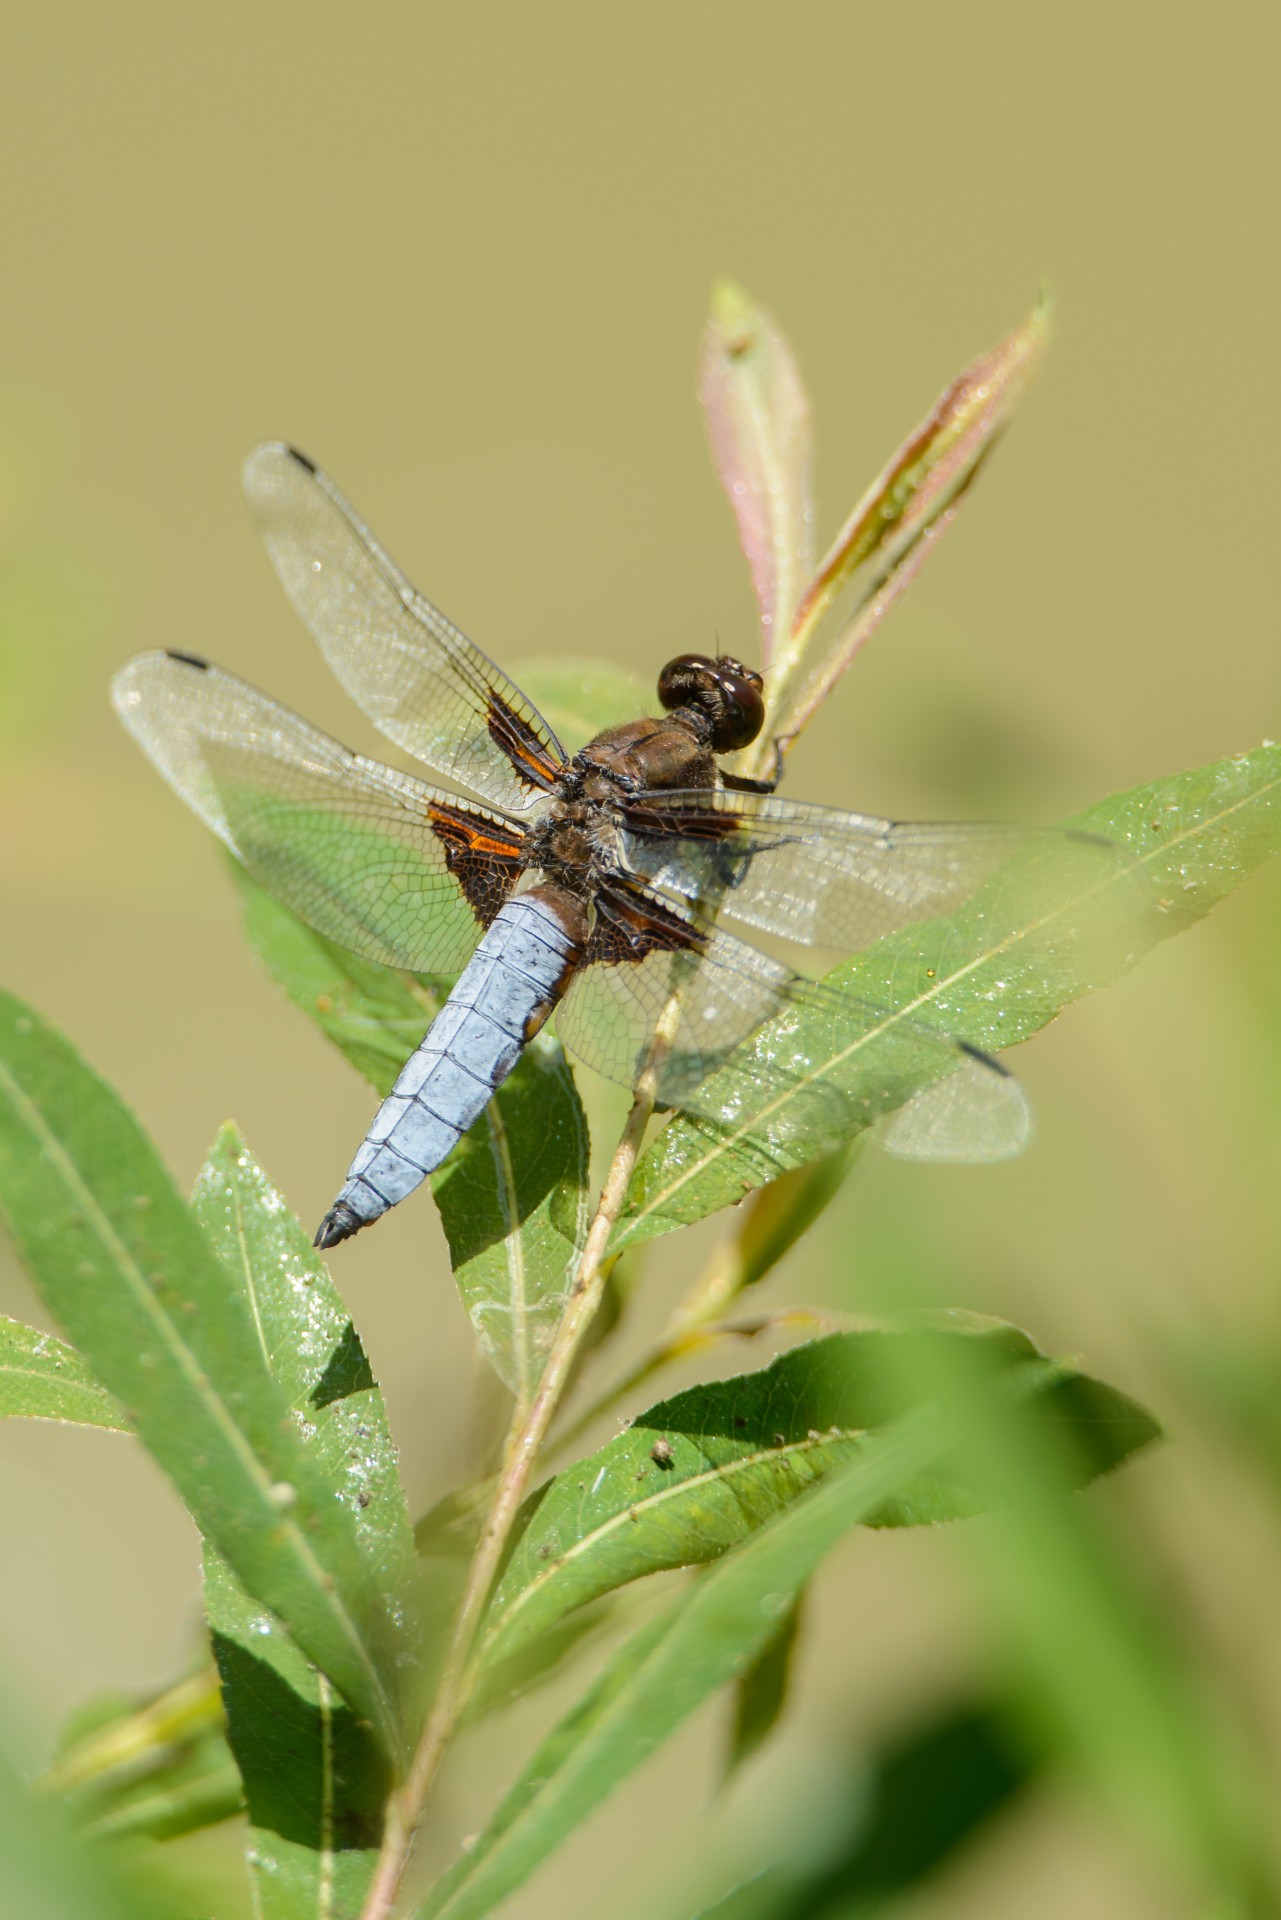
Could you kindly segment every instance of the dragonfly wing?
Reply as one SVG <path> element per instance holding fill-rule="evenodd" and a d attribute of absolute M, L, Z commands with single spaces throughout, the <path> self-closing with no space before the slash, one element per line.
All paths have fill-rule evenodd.
<path fill-rule="evenodd" d="M 762 1180 L 840 1144 L 881 1115 L 892 1115 L 881 1137 L 890 1151 L 916 1158 L 971 1161 L 1000 1160 L 1020 1151 L 1030 1134 L 1030 1112 L 1019 1084 L 995 1060 L 948 1034 L 800 976 L 746 944 L 624 881 L 601 893 L 611 918 L 599 920 L 589 957 L 557 1013 L 558 1031 L 566 1046 L 607 1077 L 632 1086 L 661 1045 L 656 1077 L 659 1101 L 714 1124 L 724 1147 L 742 1152 Z"/>
<path fill-rule="evenodd" d="M 458 971 L 514 886 L 523 864 L 522 837 L 510 824 L 352 752 L 246 683 L 192 656 L 153 651 L 130 660 L 113 680 L 112 697 L 120 717 L 161 773 L 262 884 L 317 931 L 369 960 L 422 972 Z"/>
<path fill-rule="evenodd" d="M 1071 836 L 1002 826 L 896 823 L 779 798 L 710 790 L 641 795 L 621 803 L 625 859 L 650 882 L 693 899 L 718 902 L 720 912 L 750 926 L 804 944 L 853 951 L 898 928 L 955 910 L 998 868 L 1031 842 L 1044 842 L 1046 850 L 1062 850 Z"/>
<path fill-rule="evenodd" d="M 563 750 L 546 724 L 510 680 L 405 579 L 328 477 L 286 444 L 271 443 L 258 447 L 245 463 L 244 486 L 252 514 L 286 593 L 317 641 L 333 673 L 383 734 L 416 758 L 504 810 L 522 812 L 550 790 L 564 762 Z"/>

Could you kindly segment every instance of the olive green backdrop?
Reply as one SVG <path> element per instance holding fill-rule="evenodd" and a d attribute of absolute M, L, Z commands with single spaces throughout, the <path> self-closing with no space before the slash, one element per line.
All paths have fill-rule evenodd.
<path fill-rule="evenodd" d="M 821 539 L 955 369 L 1026 313 L 1043 278 L 1056 293 L 1057 337 L 1046 371 L 943 548 L 793 759 L 792 792 L 901 815 L 1045 817 L 1281 731 L 1276 589 L 1278 15 L 1266 5 L 835 5 L 247 6 L 48 7 L 8 21 L 0 73 L 0 969 L 119 1083 L 186 1183 L 220 1120 L 233 1114 L 306 1221 L 320 1217 L 368 1117 L 371 1095 L 254 970 L 215 846 L 140 759 L 106 706 L 108 674 L 133 649 L 168 644 L 211 654 L 361 747 L 374 745 L 282 600 L 239 502 L 238 463 L 256 439 L 286 435 L 324 462 L 419 585 L 504 663 L 560 650 L 655 670 L 675 650 L 754 646 L 753 603 L 692 398 L 696 346 L 713 277 L 738 277 L 789 329 L 815 401 Z M 1009 1316 L 1165 1409 L 1169 1392 L 1154 1356 L 1208 1324 L 1269 1325 L 1277 1312 L 1281 879 L 1273 872 L 1111 994 L 1073 1011 L 1017 1060 L 1038 1104 L 1040 1136 L 1021 1164 L 983 1172 L 867 1165 L 829 1228 L 795 1256 L 772 1296 L 872 1302 L 892 1279 L 903 1219 L 921 1292 Z M 0 1632 L 37 1733 L 89 1686 L 159 1682 L 188 1654 L 198 1629 L 198 1553 L 178 1503 L 129 1443 L 49 1428 L 0 1433 L 7 1544 Z M 944 1545 L 907 1536 L 853 1542 L 820 1600 L 789 1736 L 796 1744 L 887 1723 L 977 1655 L 973 1602 Z M 1192 1436 L 1097 1497 L 1140 1503 L 1164 1549 L 1153 1579 L 1222 1652 L 1219 1682 L 1277 1727 L 1276 1545 L 1206 1438 Z M 429 1200 L 422 1199 L 334 1260 L 387 1391 L 415 1504 L 462 1470 L 469 1343 Z M 1179 1900 L 1074 1800 L 1060 1798 L 967 1864 L 947 1912 L 1171 1914 Z M 619 1869 L 634 1883 L 697 1842 L 720 1731 L 707 1716 L 525 1896 L 521 1912 L 599 1911 Z M 477 1821 L 516 1734 L 483 1739 L 456 1773 L 444 1843 Z M 37 1316 L 7 1248 L 0 1248 L 0 1310 Z M 679 1278 L 665 1248 L 637 1320 L 656 1318 Z"/>

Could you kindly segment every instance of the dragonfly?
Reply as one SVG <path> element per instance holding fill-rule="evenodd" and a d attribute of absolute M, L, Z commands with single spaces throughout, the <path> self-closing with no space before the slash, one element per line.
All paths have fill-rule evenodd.
<path fill-rule="evenodd" d="M 507 675 L 410 584 L 327 476 L 296 448 L 272 442 L 252 452 L 243 474 L 250 510 L 282 586 L 343 687 L 386 738 L 448 784 L 438 787 L 347 748 L 248 683 L 191 652 L 158 649 L 130 659 L 111 683 L 115 709 L 157 769 L 262 885 L 320 934 L 369 961 L 457 981 L 371 1123 L 314 1241 L 327 1250 L 381 1217 L 441 1166 L 551 1015 L 561 1043 L 587 1066 L 632 1089 L 645 1077 L 657 1110 L 678 1109 L 757 1149 L 764 1169 L 802 1123 L 814 1152 L 877 1119 L 892 1152 L 944 1160 L 998 1160 L 1021 1150 L 1030 1126 L 1022 1089 L 996 1059 L 950 1034 L 807 977 L 752 941 L 754 933 L 813 948 L 854 951 L 891 932 L 957 908 L 1027 840 L 1019 827 L 898 823 L 785 798 L 719 764 L 760 735 L 766 714 L 762 676 L 730 655 L 680 654 L 661 668 L 656 715 L 610 727 L 572 754 Z"/>

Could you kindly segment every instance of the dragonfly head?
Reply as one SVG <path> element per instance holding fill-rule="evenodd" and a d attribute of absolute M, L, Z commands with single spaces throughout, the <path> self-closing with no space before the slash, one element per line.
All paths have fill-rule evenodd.
<path fill-rule="evenodd" d="M 710 743 L 715 753 L 727 753 L 745 746 L 757 737 L 765 719 L 761 676 L 732 657 L 683 654 L 666 663 L 658 680 L 658 699 L 668 712 L 690 707 L 710 721 Z"/>

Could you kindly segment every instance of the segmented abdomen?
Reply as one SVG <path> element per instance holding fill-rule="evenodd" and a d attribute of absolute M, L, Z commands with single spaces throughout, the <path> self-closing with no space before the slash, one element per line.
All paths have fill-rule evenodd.
<path fill-rule="evenodd" d="M 582 950 L 570 915 L 549 888 L 519 895 L 501 908 L 427 1033 L 402 1070 L 350 1166 L 344 1186 L 316 1235 L 317 1246 L 332 1247 L 397 1204 L 448 1156 L 518 1060 L 526 1041 L 536 1033 L 567 987 Z"/>

